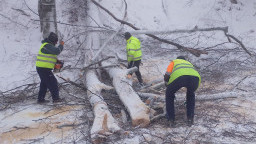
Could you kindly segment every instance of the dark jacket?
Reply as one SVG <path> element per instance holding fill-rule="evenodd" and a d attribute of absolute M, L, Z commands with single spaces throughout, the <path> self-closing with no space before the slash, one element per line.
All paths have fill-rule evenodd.
<path fill-rule="evenodd" d="M 41 52 L 46 54 L 50 54 L 59 55 L 63 49 L 63 45 L 59 45 L 58 47 L 55 47 L 54 43 L 53 45 L 52 42 L 48 40 L 48 38 L 45 39 L 41 42 L 44 43 L 46 42 L 50 44 L 46 44 L 44 47 L 44 48 L 41 49 Z"/>

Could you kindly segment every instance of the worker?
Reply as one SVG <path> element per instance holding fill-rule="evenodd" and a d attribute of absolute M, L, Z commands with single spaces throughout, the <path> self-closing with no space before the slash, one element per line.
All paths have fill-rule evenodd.
<path fill-rule="evenodd" d="M 167 88 L 166 89 L 166 109 L 167 113 L 166 116 L 168 120 L 171 127 L 175 127 L 175 113 L 174 102 L 175 94 L 180 88 L 185 87 L 187 88 L 186 99 L 187 119 L 187 125 L 189 126 L 193 125 L 194 121 L 194 117 L 195 97 L 195 92 L 199 86 L 201 81 L 201 78 L 199 74 L 195 69 L 193 65 L 190 62 L 186 61 L 184 56 L 178 56 L 175 60 L 171 61 L 164 76 L 164 80 L 166 84 Z"/>
<path fill-rule="evenodd" d="M 135 73 L 139 82 L 140 85 L 143 86 L 143 82 L 141 74 L 139 70 L 139 68 L 141 61 L 142 57 L 142 53 L 139 39 L 133 36 L 128 32 L 124 32 L 126 33 L 124 35 L 127 42 L 126 50 L 127 54 L 128 68 L 128 69 L 136 66 L 138 69 Z M 128 77 L 131 77 L 132 75 L 133 74 L 129 74 Z"/>
<path fill-rule="evenodd" d="M 59 93 L 57 81 L 52 71 L 57 61 L 57 55 L 59 55 L 63 49 L 64 42 L 60 41 L 59 47 L 55 47 L 58 41 L 58 37 L 55 33 L 51 32 L 47 38 L 43 40 L 39 52 L 37 56 L 36 65 L 36 69 L 41 81 L 40 84 L 39 92 L 37 102 L 38 103 L 40 104 L 49 102 L 49 100 L 45 100 L 45 96 L 48 88 L 50 92 L 52 97 L 53 103 L 61 102 L 65 100 L 64 99 L 59 97 Z"/>

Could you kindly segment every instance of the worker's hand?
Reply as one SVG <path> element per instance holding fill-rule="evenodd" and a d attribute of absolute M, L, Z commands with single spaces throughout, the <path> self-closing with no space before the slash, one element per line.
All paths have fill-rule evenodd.
<path fill-rule="evenodd" d="M 130 75 L 129 73 L 127 76 L 128 79 L 131 79 L 132 77 L 131 73 Z"/>
<path fill-rule="evenodd" d="M 60 41 L 60 45 L 64 45 L 64 41 Z"/>

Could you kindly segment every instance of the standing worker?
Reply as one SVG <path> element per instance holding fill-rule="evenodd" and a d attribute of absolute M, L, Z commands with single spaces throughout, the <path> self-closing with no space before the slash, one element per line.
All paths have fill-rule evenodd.
<path fill-rule="evenodd" d="M 55 33 L 51 32 L 48 38 L 44 39 L 40 48 L 39 52 L 37 56 L 36 65 L 36 69 L 41 81 L 40 83 L 40 87 L 38 97 L 37 103 L 41 104 L 49 102 L 48 100 L 45 100 L 45 96 L 48 88 L 52 96 L 53 103 L 60 102 L 64 100 L 59 97 L 59 92 L 57 82 L 57 80 L 54 75 L 52 71 L 52 70 L 57 62 L 57 55 L 59 55 L 63 49 L 64 42 L 60 41 L 59 47 L 55 47 L 58 41 L 58 37 Z"/>
<path fill-rule="evenodd" d="M 130 34 L 129 32 L 126 32 L 124 35 L 127 42 L 126 50 L 127 52 L 128 68 L 131 68 L 135 66 L 138 68 L 138 72 L 137 70 L 135 73 L 139 82 L 141 86 L 143 86 L 143 82 L 141 74 L 139 70 L 139 65 L 140 65 L 142 57 L 142 53 L 139 39 L 138 39 Z M 132 74 L 129 74 L 131 75 L 128 75 L 130 78 Z"/>
<path fill-rule="evenodd" d="M 180 88 L 185 87 L 187 88 L 186 99 L 187 119 L 187 125 L 189 126 L 193 125 L 194 118 L 195 98 L 195 92 L 199 86 L 201 81 L 201 78 L 199 74 L 195 69 L 193 65 L 190 62 L 186 61 L 184 56 L 180 56 L 174 60 L 170 63 L 164 76 L 164 80 L 167 86 L 166 93 L 166 102 L 167 118 L 169 121 L 171 127 L 175 127 L 175 113 L 174 102 L 175 94 Z"/>

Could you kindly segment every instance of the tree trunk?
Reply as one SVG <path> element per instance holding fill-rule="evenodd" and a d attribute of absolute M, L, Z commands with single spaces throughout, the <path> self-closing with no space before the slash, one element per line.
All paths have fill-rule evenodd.
<path fill-rule="evenodd" d="M 137 93 L 135 92 L 131 86 L 131 80 L 127 79 L 126 76 L 129 70 L 117 68 L 106 68 L 110 76 L 113 80 L 113 87 L 114 85 L 116 91 L 119 96 L 120 99 L 123 103 L 127 109 L 129 113 L 132 120 L 132 125 L 135 126 L 139 126 L 143 127 L 147 126 L 150 122 L 149 115 L 150 110 L 142 101 L 139 97 Z M 102 62 L 103 66 L 104 66 L 111 65 L 106 62 Z"/>
<path fill-rule="evenodd" d="M 43 34 L 43 38 L 46 38 L 50 33 L 51 32 L 55 32 L 57 35 L 57 28 L 56 11 L 56 7 L 55 0 L 39 0 L 38 3 L 38 10 L 40 21 L 41 31 Z"/>
<path fill-rule="evenodd" d="M 112 87 L 106 85 L 100 82 L 97 77 L 95 73 L 96 72 L 91 70 L 86 73 L 86 79 L 85 83 L 88 89 L 88 90 L 87 94 L 92 107 L 94 112 L 94 121 L 91 130 L 91 137 L 93 142 L 96 143 L 100 143 L 102 139 L 104 139 L 106 136 L 111 134 L 120 130 L 120 128 L 110 112 L 108 108 L 106 103 L 105 103 L 103 98 L 101 95 L 101 90 L 104 89 L 112 89 Z"/>

